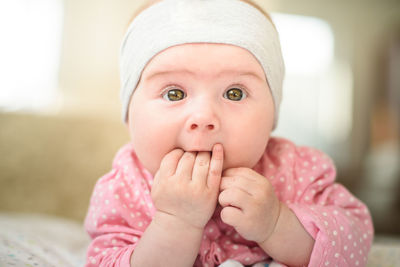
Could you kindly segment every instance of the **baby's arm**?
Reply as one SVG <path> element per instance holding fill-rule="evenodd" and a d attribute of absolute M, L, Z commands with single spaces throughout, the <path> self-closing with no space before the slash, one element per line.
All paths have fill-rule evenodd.
<path fill-rule="evenodd" d="M 292 192 L 285 190 L 287 206 L 296 214 L 296 216 L 303 226 L 315 241 L 309 264 L 311 266 L 365 266 L 369 250 L 371 246 L 373 235 L 373 228 L 370 214 L 366 206 L 346 189 L 342 185 L 334 183 L 336 176 L 336 171 L 331 159 L 320 151 L 314 149 L 304 148 L 297 148 L 297 161 L 294 165 L 295 173 L 296 174 L 292 182 Z M 285 185 L 285 189 L 289 185 Z M 292 194 L 291 198 L 288 197 Z"/>
<path fill-rule="evenodd" d="M 161 214 L 156 214 L 151 223 L 143 234 L 134 251 L 131 258 L 131 266 L 192 266 L 198 253 L 200 247 L 203 230 L 202 228 L 195 227 L 183 221 L 176 218 L 172 215 L 159 213 Z"/>
<path fill-rule="evenodd" d="M 168 154 L 163 160 L 155 178 L 152 190 L 152 196 L 156 209 L 156 213 L 151 223 L 144 233 L 137 245 L 131 258 L 131 266 L 193 266 L 200 247 L 204 227 L 213 214 L 216 204 L 223 163 L 223 152 L 220 144 L 214 147 L 211 160 L 208 152 L 191 153 L 175 150 Z"/>
<path fill-rule="evenodd" d="M 332 161 L 327 155 L 315 149 L 304 147 L 296 147 L 289 144 L 286 148 L 281 147 L 280 155 L 281 169 L 292 169 L 293 176 L 287 174 L 283 183 L 278 179 L 274 180 L 274 185 L 278 190 L 280 198 L 295 215 L 304 228 L 315 241 L 308 266 L 365 266 L 373 235 L 372 221 L 367 207 L 340 184 L 335 184 L 336 171 Z"/>
<path fill-rule="evenodd" d="M 275 260 L 291 266 L 301 265 L 318 266 L 365 266 L 373 235 L 372 221 L 367 207 L 348 192 L 343 186 L 334 183 L 336 174 L 335 169 L 330 159 L 319 151 L 307 148 L 298 148 L 291 143 L 278 140 L 270 149 L 263 164 L 263 168 L 265 177 L 250 169 L 242 168 L 232 169 L 224 172 L 221 183 L 221 193 L 219 197 L 220 204 L 224 207 L 221 213 L 221 217 L 224 222 L 232 226 L 246 239 L 255 241 Z"/>
<path fill-rule="evenodd" d="M 315 241 L 305 229 L 296 216 L 282 201 L 280 204 L 280 214 L 273 232 L 269 238 L 262 243 L 259 244 L 261 248 L 277 261 L 287 264 L 289 266 L 306 266 L 308 265 Z"/>
<path fill-rule="evenodd" d="M 211 161 L 208 152 L 196 157 L 195 167 L 187 168 L 186 164 L 179 164 L 178 168 L 190 169 L 191 176 L 181 177 L 185 183 L 179 182 L 178 177 L 161 177 L 157 174 L 151 186 L 150 174 L 141 168 L 140 163 L 130 147 L 126 146 L 120 150 L 113 163 L 113 170 L 101 178 L 97 183 L 91 198 L 89 210 L 85 220 L 85 228 L 93 239 L 88 249 L 86 267 L 111 266 L 128 266 L 132 264 L 140 266 L 192 266 L 197 256 L 202 236 L 202 229 L 214 212 L 220 180 L 223 160 L 222 146 L 216 146 Z M 208 176 L 206 170 L 210 169 Z M 176 173 L 174 169 L 171 173 Z"/>

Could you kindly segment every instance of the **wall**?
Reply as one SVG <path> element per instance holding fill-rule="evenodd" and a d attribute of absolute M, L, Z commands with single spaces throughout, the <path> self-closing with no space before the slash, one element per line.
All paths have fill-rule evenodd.
<path fill-rule="evenodd" d="M 117 121 L 108 121 L 91 117 L 40 116 L 29 114 L 0 114 L 0 210 L 5 211 L 34 212 L 52 214 L 79 220 L 83 219 L 87 210 L 92 189 L 97 179 L 110 170 L 113 157 L 120 146 L 129 140 L 125 126 Z"/>

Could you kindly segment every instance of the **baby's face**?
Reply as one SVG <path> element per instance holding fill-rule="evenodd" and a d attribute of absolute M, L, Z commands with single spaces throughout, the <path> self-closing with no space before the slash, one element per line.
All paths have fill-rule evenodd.
<path fill-rule="evenodd" d="M 273 124 L 274 115 L 273 100 L 262 67 L 249 51 L 235 46 L 220 44 L 186 44 L 169 48 L 158 54 L 149 62 L 142 74 L 141 79 L 133 95 L 130 103 L 128 125 L 135 151 L 143 165 L 154 175 L 157 171 L 164 156 L 173 149 L 180 148 L 186 151 L 211 151 L 214 144 L 221 143 L 225 149 L 224 169 L 235 167 L 254 167 L 264 152 Z"/>

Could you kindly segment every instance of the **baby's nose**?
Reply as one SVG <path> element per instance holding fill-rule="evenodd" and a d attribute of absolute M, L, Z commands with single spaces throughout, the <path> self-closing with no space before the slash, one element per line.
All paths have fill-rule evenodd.
<path fill-rule="evenodd" d="M 186 126 L 187 131 L 191 132 L 195 131 L 208 132 L 214 132 L 218 130 L 220 125 L 219 122 L 217 115 L 211 110 L 204 110 L 204 109 L 200 111 L 198 110 L 192 114 L 190 116 L 187 121 Z"/>
<path fill-rule="evenodd" d="M 199 123 L 200 124 L 196 123 L 192 123 L 190 126 L 190 130 L 194 130 L 199 129 L 201 130 L 202 128 L 208 130 L 213 130 L 215 127 L 213 123 L 204 125 Z"/>

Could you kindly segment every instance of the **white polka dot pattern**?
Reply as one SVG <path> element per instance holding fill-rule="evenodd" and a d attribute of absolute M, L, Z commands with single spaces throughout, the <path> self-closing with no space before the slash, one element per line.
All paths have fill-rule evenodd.
<path fill-rule="evenodd" d="M 280 138 L 271 138 L 263 156 L 254 169 L 270 180 L 279 199 L 291 208 L 305 228 L 315 240 L 315 243 L 309 266 L 365 266 L 373 235 L 372 221 L 367 207 L 348 192 L 343 186 L 334 183 L 336 172 L 332 162 L 326 155 L 314 149 L 296 146 L 290 141 Z M 142 167 L 135 154 L 132 145 L 129 144 L 120 149 L 113 163 L 113 169 L 99 180 L 94 189 L 85 222 L 85 226 L 92 239 L 87 254 L 87 266 L 129 266 L 130 257 L 137 243 L 151 221 L 154 213 L 154 208 L 150 193 L 153 179 L 149 172 Z M 218 206 L 212 218 L 206 225 L 199 253 L 194 266 L 217 266 L 228 259 L 235 260 L 245 265 L 251 265 L 258 262 L 268 260 L 268 256 L 256 243 L 245 240 L 231 227 L 222 222 L 219 215 L 221 208 Z"/>

